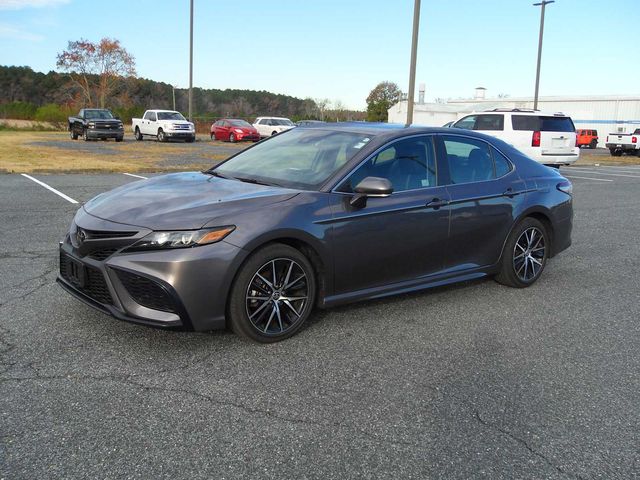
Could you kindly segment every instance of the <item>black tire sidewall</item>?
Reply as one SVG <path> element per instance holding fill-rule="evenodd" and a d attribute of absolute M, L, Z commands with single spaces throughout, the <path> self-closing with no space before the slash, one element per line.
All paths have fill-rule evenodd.
<path fill-rule="evenodd" d="M 527 217 L 516 225 L 510 234 L 505 244 L 501 262 L 501 268 L 499 273 L 496 278 L 500 283 L 517 288 L 525 288 L 535 283 L 542 275 L 549 257 L 550 249 L 552 248 L 550 236 L 544 224 L 535 218 Z M 524 231 L 532 227 L 536 227 L 543 234 L 545 245 L 545 250 L 541 268 L 537 275 L 532 280 L 524 281 L 519 278 L 515 271 L 513 259 L 513 255 L 516 243 Z"/>
<path fill-rule="evenodd" d="M 250 255 L 240 268 L 232 285 L 229 296 L 228 305 L 228 324 L 235 333 L 242 337 L 261 343 L 274 343 L 293 336 L 303 328 L 314 308 L 317 292 L 315 273 L 312 265 L 305 255 L 295 248 L 282 244 L 272 244 L 258 250 Z M 246 312 L 245 297 L 249 283 L 257 271 L 266 263 L 277 258 L 290 258 L 303 268 L 308 279 L 309 289 L 309 297 L 302 313 L 302 319 L 292 329 L 281 335 L 264 335 L 257 331 L 250 321 Z"/>

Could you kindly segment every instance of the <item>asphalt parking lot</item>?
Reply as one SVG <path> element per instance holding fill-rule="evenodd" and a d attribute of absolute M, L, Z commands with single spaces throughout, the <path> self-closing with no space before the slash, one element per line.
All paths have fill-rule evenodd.
<path fill-rule="evenodd" d="M 55 284 L 58 245 L 80 203 L 103 191 L 140 178 L 124 174 L 31 176 L 66 195 L 66 199 L 22 175 L 0 175 L 0 219 L 4 234 L 0 239 L 0 478 L 545 478 L 637 478 L 640 474 L 640 276 L 640 166 L 584 167 L 561 169 L 574 183 L 575 212 L 573 246 L 549 262 L 542 279 L 528 290 L 510 289 L 486 280 L 318 312 L 309 326 L 292 339 L 268 347 L 247 343 L 228 332 L 198 333 L 161 331 L 116 321 L 77 301 Z"/>

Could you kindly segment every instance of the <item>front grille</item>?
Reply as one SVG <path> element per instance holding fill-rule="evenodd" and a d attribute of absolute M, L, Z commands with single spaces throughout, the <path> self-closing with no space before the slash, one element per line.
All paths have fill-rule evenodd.
<path fill-rule="evenodd" d="M 175 305 L 169 293 L 159 284 L 145 277 L 129 272 L 121 270 L 116 270 L 118 277 L 127 291 L 136 302 L 148 308 L 177 314 Z"/>
<path fill-rule="evenodd" d="M 102 231 L 94 230 L 82 229 L 86 235 L 86 239 L 92 240 L 97 239 L 106 239 L 115 238 L 130 237 L 135 235 L 139 232 L 135 231 Z"/>
<path fill-rule="evenodd" d="M 101 271 L 90 266 L 78 263 L 79 266 L 71 267 L 71 260 L 67 254 L 62 251 L 60 253 L 60 275 L 77 290 L 90 297 L 100 303 L 105 304 L 114 304 L 105 279 Z M 81 268 L 83 278 L 80 280 L 71 274 L 71 268 Z"/>
<path fill-rule="evenodd" d="M 96 260 L 100 261 L 104 261 L 105 260 L 118 251 L 118 249 L 116 248 L 112 248 L 108 249 L 104 249 L 95 251 L 89 254 L 89 257 Z"/>

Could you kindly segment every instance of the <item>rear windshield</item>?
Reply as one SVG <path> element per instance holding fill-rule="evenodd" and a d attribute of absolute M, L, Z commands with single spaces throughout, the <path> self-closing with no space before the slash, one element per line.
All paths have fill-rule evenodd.
<path fill-rule="evenodd" d="M 525 115 L 512 115 L 512 124 L 513 130 L 536 131 L 570 132 L 575 132 L 575 127 L 570 117 L 541 116 Z"/>

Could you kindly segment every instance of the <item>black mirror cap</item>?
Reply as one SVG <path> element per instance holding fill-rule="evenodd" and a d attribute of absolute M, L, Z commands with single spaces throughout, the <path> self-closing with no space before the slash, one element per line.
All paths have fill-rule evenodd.
<path fill-rule="evenodd" d="M 373 177 L 366 177 L 354 188 L 354 192 L 361 195 L 372 196 L 389 196 L 393 191 L 393 187 L 391 182 L 387 178 Z"/>

